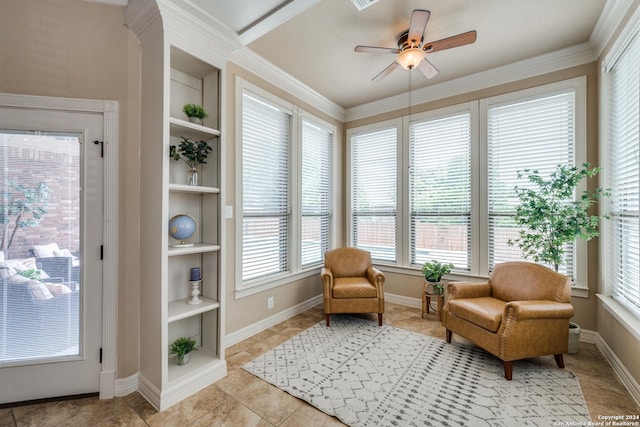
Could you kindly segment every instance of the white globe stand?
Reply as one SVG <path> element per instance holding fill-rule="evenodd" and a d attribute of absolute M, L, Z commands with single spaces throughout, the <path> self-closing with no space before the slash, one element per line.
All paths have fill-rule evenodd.
<path fill-rule="evenodd" d="M 203 300 L 199 298 L 200 292 L 199 285 L 201 281 L 202 280 L 199 280 L 195 281 L 189 281 L 189 282 L 191 286 L 191 298 L 187 303 L 191 305 L 195 305 L 199 304 L 203 302 Z"/>

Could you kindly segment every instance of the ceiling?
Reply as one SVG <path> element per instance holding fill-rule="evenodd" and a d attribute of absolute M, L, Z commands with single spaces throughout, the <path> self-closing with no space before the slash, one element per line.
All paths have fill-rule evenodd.
<path fill-rule="evenodd" d="M 583 43 L 588 42 L 607 0 L 380 0 L 360 12 L 350 0 L 204 0 L 190 0 L 198 7 L 232 29 L 246 47 L 286 73 L 343 108 L 347 109 L 402 93 L 474 74 Z M 371 82 L 373 77 L 396 59 L 393 54 L 354 53 L 356 44 L 397 48 L 397 36 L 409 27 L 411 12 L 415 9 L 428 9 L 431 14 L 424 36 L 425 42 L 435 41 L 471 30 L 477 30 L 477 40 L 474 44 L 429 54 L 428 58 L 441 73 L 429 81 L 417 70 L 409 71 L 399 68 L 380 82 Z"/>

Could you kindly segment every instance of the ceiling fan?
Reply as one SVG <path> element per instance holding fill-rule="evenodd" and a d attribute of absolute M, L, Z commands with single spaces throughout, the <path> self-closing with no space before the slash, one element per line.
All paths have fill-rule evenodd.
<path fill-rule="evenodd" d="M 392 53 L 398 55 L 395 61 L 383 70 L 372 79 L 374 81 L 380 81 L 388 75 L 398 67 L 401 66 L 409 70 L 417 67 L 429 80 L 439 73 L 438 69 L 430 62 L 426 58 L 426 54 L 474 43 L 476 40 L 476 31 L 474 30 L 436 41 L 423 44 L 424 37 L 424 33 L 431 12 L 427 10 L 416 9 L 412 13 L 409 29 L 401 34 L 398 39 L 398 48 L 393 48 L 366 46 L 357 45 L 353 51 L 364 53 Z"/>

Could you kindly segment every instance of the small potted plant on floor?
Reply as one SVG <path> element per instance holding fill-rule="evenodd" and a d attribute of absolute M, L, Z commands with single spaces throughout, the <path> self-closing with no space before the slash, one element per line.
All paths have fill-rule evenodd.
<path fill-rule="evenodd" d="M 186 365 L 189 361 L 190 357 L 190 353 L 195 350 L 196 341 L 188 337 L 180 337 L 174 341 L 171 345 L 170 350 L 170 354 L 176 354 L 176 360 L 178 365 Z"/>
<path fill-rule="evenodd" d="M 206 164 L 206 160 L 209 154 L 213 149 L 206 141 L 191 141 L 189 138 L 181 137 L 182 140 L 178 146 L 174 145 L 170 145 L 170 157 L 177 161 L 180 160 L 184 161 L 189 167 L 188 184 L 194 186 L 198 185 L 198 166 L 202 164 Z"/>
<path fill-rule="evenodd" d="M 425 313 L 429 312 L 430 298 L 432 296 L 436 296 L 437 300 L 437 312 L 438 318 L 440 318 L 442 308 L 444 304 L 444 286 L 442 283 L 442 276 L 451 272 L 454 267 L 454 265 L 450 263 L 441 263 L 436 260 L 432 260 L 423 264 L 422 271 L 425 278 L 425 282 L 422 299 L 423 307 L 422 313 L 424 318 Z"/>
<path fill-rule="evenodd" d="M 201 124 L 203 119 L 208 117 L 208 115 L 205 111 L 202 106 L 196 104 L 190 103 L 192 104 L 184 104 L 183 109 L 184 113 L 188 116 L 189 120 L 194 123 Z"/>

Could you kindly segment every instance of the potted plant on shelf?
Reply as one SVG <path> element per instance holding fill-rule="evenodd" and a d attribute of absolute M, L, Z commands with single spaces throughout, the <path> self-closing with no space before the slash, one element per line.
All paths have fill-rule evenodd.
<path fill-rule="evenodd" d="M 209 154 L 213 149 L 206 141 L 191 141 L 189 138 L 181 137 L 182 140 L 178 146 L 174 145 L 170 145 L 170 157 L 177 161 L 182 160 L 188 165 L 189 169 L 188 181 L 189 185 L 198 185 L 198 166 L 202 164 L 206 164 L 206 160 Z"/>
<path fill-rule="evenodd" d="M 178 365 L 185 365 L 189 362 L 190 358 L 190 353 L 195 350 L 196 341 L 191 338 L 187 337 L 180 337 L 174 341 L 171 345 L 170 350 L 170 354 L 176 354 L 176 360 Z"/>
<path fill-rule="evenodd" d="M 454 266 L 452 263 L 441 263 L 436 260 L 432 260 L 423 264 L 422 269 L 425 280 L 422 299 L 423 305 L 422 313 L 423 317 L 430 311 L 430 300 L 431 296 L 435 296 L 437 300 L 437 306 L 436 313 L 439 319 L 441 319 L 441 311 L 444 304 L 444 287 L 441 280 L 443 275 L 450 273 Z"/>
<path fill-rule="evenodd" d="M 576 188 L 583 179 L 594 177 L 602 170 L 598 167 L 590 168 L 590 163 L 583 163 L 581 168 L 559 165 L 546 181 L 535 169 L 528 176 L 528 180 L 534 187 L 514 187 L 520 201 L 514 217 L 515 222 L 521 227 L 518 238 L 508 240 L 509 246 L 519 245 L 525 259 L 531 259 L 536 262 L 552 266 L 556 272 L 565 259 L 565 245 L 579 238 L 588 240 L 599 235 L 598 230 L 599 219 L 609 216 L 589 215 L 589 209 L 601 198 L 610 196 L 610 190 L 598 187 L 595 191 L 584 190 L 578 199 L 574 199 Z M 570 349 L 576 353 L 581 327 L 570 321 Z M 523 178 L 523 173 L 530 173 L 529 168 L 518 172 L 518 178 Z"/>
<path fill-rule="evenodd" d="M 205 111 L 202 106 L 195 104 L 192 103 L 183 105 L 183 112 L 188 116 L 189 120 L 194 123 L 201 124 L 203 119 L 208 117 L 208 115 Z"/>

